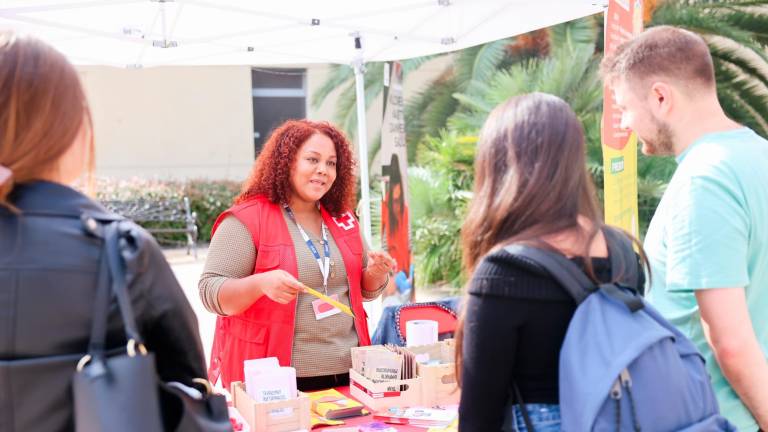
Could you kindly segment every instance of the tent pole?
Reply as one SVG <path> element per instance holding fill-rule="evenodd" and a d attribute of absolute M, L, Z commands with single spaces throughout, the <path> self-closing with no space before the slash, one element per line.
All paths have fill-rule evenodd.
<path fill-rule="evenodd" d="M 371 214 L 368 158 L 365 92 L 364 80 L 365 66 L 361 42 L 359 35 L 354 36 L 355 41 L 356 57 L 352 64 L 354 70 L 355 78 L 358 135 L 359 169 L 361 193 L 361 213 L 363 233 L 364 238 L 368 245 L 372 248 L 371 225 Z M 370 335 L 374 333 L 382 313 L 383 305 L 381 296 L 373 301 L 365 302 L 364 307 L 368 316 L 368 328 Z"/>
<path fill-rule="evenodd" d="M 358 54 L 352 64 L 355 76 L 357 119 L 357 127 L 359 159 L 359 170 L 361 189 L 361 210 L 362 224 L 364 237 L 368 245 L 372 245 L 371 229 L 370 198 L 367 139 L 366 110 L 364 80 L 365 66 L 362 54 L 362 48 L 360 38 L 358 35 L 355 39 L 355 47 Z"/>

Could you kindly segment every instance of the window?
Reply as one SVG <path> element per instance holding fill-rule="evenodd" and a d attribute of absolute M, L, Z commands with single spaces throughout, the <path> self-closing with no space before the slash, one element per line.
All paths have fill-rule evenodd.
<path fill-rule="evenodd" d="M 286 120 L 306 118 L 306 69 L 271 69 L 253 68 L 252 73 L 252 87 L 254 134 L 254 156 L 258 155 L 272 130 Z"/>

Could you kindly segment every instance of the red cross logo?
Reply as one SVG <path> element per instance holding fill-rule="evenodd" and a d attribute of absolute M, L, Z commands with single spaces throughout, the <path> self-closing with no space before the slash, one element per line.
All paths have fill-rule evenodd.
<path fill-rule="evenodd" d="M 341 228 L 347 231 L 353 229 L 355 226 L 355 219 L 351 212 L 347 211 L 347 212 L 343 214 L 340 218 L 332 217 L 333 221 Z"/>

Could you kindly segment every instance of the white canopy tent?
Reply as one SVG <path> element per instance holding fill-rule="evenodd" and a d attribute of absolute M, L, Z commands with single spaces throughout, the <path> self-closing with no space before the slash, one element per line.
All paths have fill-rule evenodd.
<path fill-rule="evenodd" d="M 64 53 L 73 63 L 133 68 L 166 65 L 279 65 L 315 63 L 348 64 L 355 69 L 358 119 L 365 117 L 363 78 L 366 62 L 396 60 L 453 51 L 512 36 L 603 11 L 605 0 L 231 0 L 0 0 L 0 29 L 12 28 L 42 38 Z M 362 223 L 366 239 L 371 242 L 369 193 L 365 121 L 358 121 L 358 143 L 362 199 Z"/>

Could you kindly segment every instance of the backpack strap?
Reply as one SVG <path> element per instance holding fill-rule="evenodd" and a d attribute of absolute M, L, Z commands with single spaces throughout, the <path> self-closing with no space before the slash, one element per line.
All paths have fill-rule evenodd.
<path fill-rule="evenodd" d="M 613 283 L 600 285 L 600 289 L 613 298 L 620 301 L 628 307 L 633 313 L 643 308 L 644 304 L 641 297 L 638 293 L 637 283 L 639 268 L 632 242 L 628 236 L 616 228 L 605 226 L 602 231 L 605 237 L 611 262 Z"/>
<path fill-rule="evenodd" d="M 577 304 L 581 303 L 593 292 L 597 290 L 596 284 L 587 277 L 582 270 L 562 254 L 521 244 L 512 244 L 503 248 L 510 254 L 530 260 L 544 267 L 547 271 L 571 296 Z"/>
<path fill-rule="evenodd" d="M 637 282 L 639 269 L 632 242 L 629 237 L 619 230 L 613 227 L 605 226 L 602 231 L 605 237 L 611 262 L 612 272 L 613 279 L 618 282 L 621 286 L 632 289 L 637 292 L 638 290 Z"/>
<path fill-rule="evenodd" d="M 603 231 L 611 261 L 612 275 L 615 282 L 600 284 L 591 281 L 581 269 L 562 254 L 525 245 L 517 244 L 508 245 L 504 249 L 510 254 L 530 260 L 544 267 L 551 276 L 568 292 L 578 305 L 594 292 L 600 290 L 610 297 L 622 303 L 632 312 L 642 309 L 644 305 L 642 299 L 637 293 L 637 279 L 639 270 L 631 240 L 621 232 L 613 228 L 605 227 Z"/>
<path fill-rule="evenodd" d="M 512 384 L 513 388 L 513 393 L 512 397 L 513 403 L 509 404 L 510 408 L 517 404 L 521 412 L 527 432 L 535 432 L 535 430 L 529 415 L 526 404 L 523 400 L 520 390 L 515 381 L 514 380 Z M 513 411 L 510 409 L 510 415 L 513 415 Z"/>

